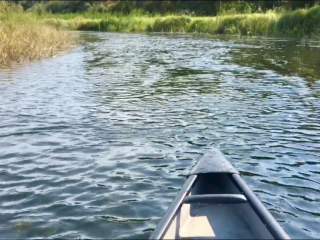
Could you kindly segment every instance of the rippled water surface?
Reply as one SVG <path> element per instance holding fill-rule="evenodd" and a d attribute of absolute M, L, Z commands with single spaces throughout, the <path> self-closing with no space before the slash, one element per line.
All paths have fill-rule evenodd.
<path fill-rule="evenodd" d="M 316 43 L 265 39 L 231 39 L 170 35 L 150 35 L 103 33 L 82 33 L 80 47 L 67 54 L 51 59 L 0 72 L 0 238 L 148 238 L 184 181 L 183 177 L 211 145 L 220 148 L 243 175 L 245 180 L 292 238 L 320 238 L 320 106 L 319 63 L 320 49 Z"/>

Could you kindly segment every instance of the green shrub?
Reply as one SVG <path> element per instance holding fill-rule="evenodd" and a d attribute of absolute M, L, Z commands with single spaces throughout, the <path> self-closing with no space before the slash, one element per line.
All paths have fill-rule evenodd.
<path fill-rule="evenodd" d="M 88 10 L 90 6 L 91 5 L 83 1 L 49 1 L 49 2 L 45 4 L 46 8 L 47 11 L 53 13 L 68 13 L 83 12 Z"/>
<path fill-rule="evenodd" d="M 215 34 L 213 33 L 218 33 L 218 25 L 216 19 L 210 18 L 202 18 L 200 19 L 194 19 L 191 23 L 188 30 L 189 32 L 200 33 L 210 33 Z"/>
<path fill-rule="evenodd" d="M 149 31 L 160 32 L 185 32 L 185 29 L 188 29 L 191 22 L 191 18 L 186 16 L 168 16 L 166 17 L 161 17 L 156 19 L 153 26 L 152 25 L 152 29 L 149 29 Z"/>
<path fill-rule="evenodd" d="M 34 12 L 38 14 L 38 15 L 42 15 L 46 13 L 47 13 L 46 5 L 43 3 L 36 3 L 26 10 L 26 11 L 30 12 Z"/>
<path fill-rule="evenodd" d="M 303 37 L 310 37 L 314 34 L 318 33 L 320 28 L 320 6 L 315 6 L 309 9 L 300 9 L 293 11 L 287 12 L 281 16 L 277 24 L 277 29 L 280 36 Z"/>
<path fill-rule="evenodd" d="M 224 2 L 219 2 L 218 10 L 220 15 L 239 14 L 239 13 L 246 14 L 253 13 L 255 10 L 255 6 L 251 3 L 244 1 L 222 1 Z"/>
<path fill-rule="evenodd" d="M 200 33 L 223 34 L 250 35 L 248 36 L 295 37 L 305 38 L 318 36 L 320 32 L 320 6 L 315 6 L 309 9 L 300 9 L 292 11 L 286 10 L 276 11 L 270 10 L 265 13 L 220 15 L 213 17 L 192 17 L 184 15 L 169 15 L 149 14 L 140 9 L 134 9 L 128 14 L 117 12 L 112 13 L 108 12 L 104 13 L 94 12 L 73 13 L 59 14 L 45 14 L 39 18 L 58 18 L 55 20 L 50 20 L 47 23 L 63 29 L 78 30 L 109 31 L 134 31 L 141 32 L 145 31 L 152 32 L 187 32 Z M 0 6 L 0 14 L 1 12 L 1 4 Z"/>

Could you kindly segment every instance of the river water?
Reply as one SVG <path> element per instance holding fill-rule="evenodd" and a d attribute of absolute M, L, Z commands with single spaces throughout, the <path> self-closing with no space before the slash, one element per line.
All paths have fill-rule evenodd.
<path fill-rule="evenodd" d="M 40 62 L 35 62 L 0 72 L 0 238 L 148 238 L 184 181 L 184 177 L 206 150 L 213 146 L 219 148 L 242 174 L 244 179 L 292 238 L 320 238 L 320 85 L 317 81 L 320 77 L 320 43 L 289 40 L 228 38 L 203 36 L 100 33 L 81 33 L 81 45 L 69 53 Z"/>

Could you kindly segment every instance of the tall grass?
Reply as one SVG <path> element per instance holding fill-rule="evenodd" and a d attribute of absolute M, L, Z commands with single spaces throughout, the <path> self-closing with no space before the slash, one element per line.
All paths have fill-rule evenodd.
<path fill-rule="evenodd" d="M 33 13 L 24 13 L 18 5 L 12 4 L 5 2 L 0 2 L 0 68 L 6 68 L 12 66 L 13 63 L 18 63 L 41 59 L 53 56 L 57 52 L 66 50 L 75 43 L 75 39 L 72 33 L 58 30 L 55 28 L 39 23 Z"/>
<path fill-rule="evenodd" d="M 309 9 L 300 9 L 292 12 L 288 12 L 284 13 L 277 23 L 278 35 L 283 36 L 291 36 L 298 37 L 311 36 L 315 36 L 319 39 L 320 29 L 320 6 L 316 6 Z"/>
<path fill-rule="evenodd" d="M 320 23 L 320 6 L 315 6 L 309 9 L 301 9 L 293 11 L 269 11 L 265 13 L 234 14 L 224 15 L 220 15 L 213 17 L 192 17 L 185 15 L 158 15 L 160 14 L 149 15 L 142 12 L 134 12 L 126 15 L 119 13 L 117 14 L 88 12 L 80 14 L 61 14 L 57 15 L 51 14 L 47 14 L 41 17 L 43 22 L 58 29 L 79 30 L 106 31 L 139 32 L 175 32 L 198 33 L 225 34 L 256 36 L 288 37 L 311 38 L 319 35 Z"/>

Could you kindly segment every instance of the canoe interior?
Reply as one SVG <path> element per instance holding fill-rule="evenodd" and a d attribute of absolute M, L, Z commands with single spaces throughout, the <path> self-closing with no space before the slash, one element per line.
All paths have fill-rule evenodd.
<path fill-rule="evenodd" d="M 241 203 L 239 204 L 200 204 L 183 204 L 171 223 L 164 235 L 163 239 L 214 239 L 273 239 L 273 237 L 248 203 Z M 241 194 L 231 180 L 228 174 L 204 174 L 198 176 L 196 181 L 189 195 L 212 194 Z"/>

